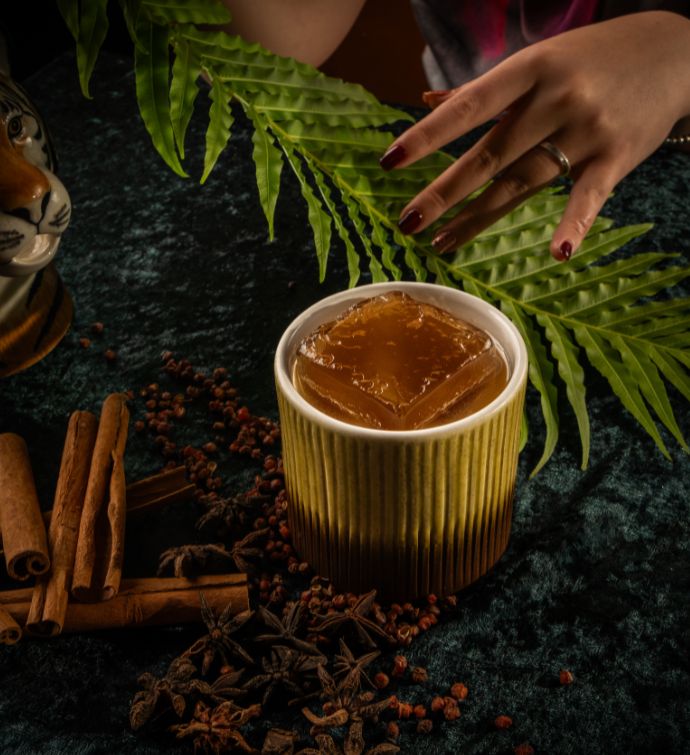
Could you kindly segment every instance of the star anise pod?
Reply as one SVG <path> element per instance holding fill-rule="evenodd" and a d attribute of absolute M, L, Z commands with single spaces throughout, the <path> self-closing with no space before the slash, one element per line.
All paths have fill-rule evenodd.
<path fill-rule="evenodd" d="M 374 661 L 380 654 L 378 650 L 367 653 L 356 659 L 342 638 L 340 638 L 339 643 L 341 652 L 335 656 L 333 665 L 335 670 L 335 676 L 339 677 L 354 671 L 372 687 L 375 686 L 364 670 L 364 668 Z"/>
<path fill-rule="evenodd" d="M 241 686 L 237 686 L 240 679 L 244 672 L 244 669 L 235 670 L 231 667 L 221 667 L 220 674 L 211 686 L 212 693 L 215 697 L 217 702 L 224 700 L 241 697 L 245 695 L 245 691 Z"/>
<path fill-rule="evenodd" d="M 197 520 L 196 525 L 197 530 L 212 530 L 219 537 L 225 540 L 237 525 L 243 526 L 249 521 L 254 505 L 248 501 L 246 495 L 240 494 L 230 498 L 218 497 L 208 502 L 206 512 Z"/>
<path fill-rule="evenodd" d="M 261 662 L 263 673 L 256 674 L 245 682 L 243 689 L 247 691 L 263 690 L 262 705 L 266 705 L 278 689 L 282 687 L 286 691 L 292 694 L 297 698 L 303 698 L 307 690 L 305 688 L 313 677 L 313 673 L 321 663 L 321 659 L 296 652 L 289 648 L 279 646 L 272 649 L 268 657 L 262 657 Z"/>
<path fill-rule="evenodd" d="M 362 741 L 360 747 L 360 742 L 355 738 L 350 737 L 351 728 L 342 748 L 336 743 L 332 736 L 325 734 L 320 734 L 316 736 L 317 748 L 306 748 L 299 751 L 296 755 L 386 755 L 399 752 L 400 748 L 393 744 L 388 742 L 381 743 L 373 746 L 365 750 L 366 744 Z"/>
<path fill-rule="evenodd" d="M 262 755 L 293 755 L 295 743 L 299 737 L 297 732 L 274 728 L 267 732 L 261 751 Z"/>
<path fill-rule="evenodd" d="M 348 627 L 353 628 L 359 641 L 367 647 L 376 647 L 376 643 L 372 638 L 371 633 L 390 642 L 391 638 L 373 621 L 367 617 L 371 612 L 376 596 L 376 589 L 359 597 L 352 607 L 348 607 L 342 612 L 337 611 L 323 615 L 317 615 L 316 620 L 312 626 L 310 632 L 330 634 L 337 632 L 341 633 Z"/>
<path fill-rule="evenodd" d="M 310 655 L 317 656 L 325 662 L 325 658 L 314 644 L 296 636 L 302 622 L 304 605 L 299 601 L 293 601 L 284 620 L 282 620 L 271 611 L 261 606 L 257 610 L 257 614 L 261 621 L 273 632 L 258 635 L 255 639 L 259 641 L 291 647 Z"/>
<path fill-rule="evenodd" d="M 390 704 L 390 697 L 379 701 L 375 701 L 375 695 L 372 691 L 361 692 L 361 674 L 357 668 L 353 668 L 340 682 L 336 682 L 323 666 L 318 666 L 317 671 L 322 688 L 322 697 L 325 701 L 324 709 L 328 712 L 325 716 L 319 716 L 315 714 L 308 708 L 304 707 L 301 711 L 312 724 L 312 731 L 314 735 L 327 732 L 327 730 L 356 722 L 377 721 L 379 716 Z"/>
<path fill-rule="evenodd" d="M 133 730 L 139 730 L 151 719 L 157 708 L 161 708 L 161 703 L 167 704 L 161 712 L 170 707 L 178 717 L 182 717 L 191 699 L 203 698 L 215 703 L 223 702 L 228 695 L 228 689 L 224 689 L 222 685 L 211 685 L 207 682 L 196 678 L 197 668 L 188 656 L 181 656 L 172 662 L 165 676 L 161 680 L 149 673 L 142 674 L 137 681 L 145 688 L 136 693 L 130 709 L 130 723 Z"/>
<path fill-rule="evenodd" d="M 246 611 L 232 617 L 232 608 L 230 603 L 216 619 L 202 592 L 200 594 L 201 610 L 202 618 L 209 632 L 194 643 L 186 653 L 190 656 L 202 655 L 202 674 L 206 675 L 214 661 L 218 659 L 222 665 L 229 665 L 229 658 L 233 656 L 239 657 L 249 664 L 253 664 L 253 659 L 241 645 L 231 637 L 253 617 L 254 611 Z"/>
<path fill-rule="evenodd" d="M 247 708 L 242 708 L 228 700 L 212 709 L 202 702 L 197 703 L 193 719 L 189 722 L 175 725 L 170 728 L 179 739 L 193 738 L 194 748 L 195 753 L 206 753 L 216 755 L 220 753 L 239 750 L 252 753 L 258 752 L 246 740 L 240 730 L 252 718 L 261 714 L 261 707 L 257 705 L 252 705 Z"/>
<path fill-rule="evenodd" d="M 248 559 L 253 559 L 260 558 L 263 554 L 263 549 L 255 546 L 254 543 L 268 535 L 271 529 L 267 528 L 251 532 L 243 538 L 233 544 L 229 552 L 229 556 L 232 560 L 237 568 L 240 572 L 250 572 L 254 570 Z"/>
<path fill-rule="evenodd" d="M 169 548 L 161 554 L 158 569 L 158 575 L 162 576 L 171 566 L 174 577 L 186 577 L 204 570 L 208 563 L 213 560 L 220 560 L 224 561 L 231 560 L 231 555 L 222 545 L 208 544 L 191 544 Z"/>

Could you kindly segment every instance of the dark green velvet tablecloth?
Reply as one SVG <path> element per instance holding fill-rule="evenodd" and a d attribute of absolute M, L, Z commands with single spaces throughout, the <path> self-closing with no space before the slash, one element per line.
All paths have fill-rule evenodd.
<path fill-rule="evenodd" d="M 428 694 L 461 679 L 471 690 L 460 721 L 438 727 L 431 736 L 403 737 L 401 750 L 422 753 L 510 753 L 516 744 L 528 740 L 538 753 L 690 753 L 690 460 L 666 434 L 673 461 L 667 461 L 591 369 L 587 381 L 593 440 L 589 470 L 579 470 L 579 444 L 575 421 L 565 412 L 561 444 L 546 468 L 534 479 L 527 478 L 540 453 L 542 437 L 537 398 L 530 393 L 531 442 L 521 456 L 512 538 L 507 552 L 492 572 L 460 596 L 459 611 L 420 638 L 409 650 L 411 661 L 429 667 Z M 335 247 L 326 282 L 320 286 L 311 236 L 297 185 L 285 171 L 278 207 L 275 242 L 269 243 L 254 181 L 249 130 L 237 121 L 230 146 L 206 185 L 176 177 L 153 151 L 134 102 L 134 80 L 128 63 L 107 56 L 99 62 L 89 102 L 78 91 L 75 60 L 66 56 L 25 83 L 49 123 L 59 152 L 61 176 L 73 199 L 73 221 L 59 252 L 58 267 L 77 305 L 73 329 L 51 355 L 27 372 L 0 382 L 0 430 L 20 433 L 28 442 L 43 504 L 50 505 L 67 418 L 74 408 L 97 410 L 108 391 L 137 388 L 158 378 L 161 350 L 171 349 L 205 369 L 224 364 L 254 412 L 277 416 L 271 359 L 280 334 L 293 317 L 313 301 L 347 285 L 344 253 Z M 179 750 L 169 737 L 132 734 L 127 711 L 142 671 L 158 673 L 201 632 L 200 628 L 168 628 L 63 637 L 0 649 L 0 753 L 153 753 Z M 620 225 L 653 220 L 655 227 L 632 249 L 676 251 L 690 257 L 690 158 L 662 150 L 622 182 L 605 210 Z M 152 575 L 162 548 L 194 540 L 193 517 L 186 508 L 174 507 L 127 529 L 126 576 Z M 161 467 L 150 442 L 133 436 L 127 449 L 128 478 L 135 479 Z M 200 175 L 203 151 L 202 118 L 190 133 L 190 172 Z M 227 469 L 228 490 L 242 491 L 255 469 L 239 462 Z M 97 319 L 105 324 L 104 335 L 85 351 L 77 341 Z M 690 435 L 690 407 L 671 391 L 681 429 Z M 514 728 L 496 732 L 491 723 L 500 712 L 512 716 Z M 573 670 L 576 683 L 564 688 L 556 681 L 561 667 Z M 118 350 L 118 361 L 109 365 L 101 354 L 107 346 Z"/>

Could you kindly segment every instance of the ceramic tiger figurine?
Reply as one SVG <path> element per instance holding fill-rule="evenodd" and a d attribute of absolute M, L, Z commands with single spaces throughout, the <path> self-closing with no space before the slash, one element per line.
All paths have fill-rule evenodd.
<path fill-rule="evenodd" d="M 11 79 L 6 71 L 0 69 L 0 377 L 11 374 L 36 362 L 52 349 L 67 330 L 72 316 L 72 303 L 52 263 L 62 235 L 70 221 L 71 205 L 68 193 L 54 172 L 56 165 L 54 150 L 42 118 L 24 90 Z"/>

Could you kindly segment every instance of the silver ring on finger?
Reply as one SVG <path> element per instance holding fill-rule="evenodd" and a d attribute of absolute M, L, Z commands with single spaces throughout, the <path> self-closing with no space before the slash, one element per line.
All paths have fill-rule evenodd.
<path fill-rule="evenodd" d="M 571 164 L 567 156 L 554 144 L 547 140 L 543 140 L 538 146 L 547 151 L 558 163 L 560 167 L 560 176 L 565 177 L 569 175 L 571 168 Z"/>

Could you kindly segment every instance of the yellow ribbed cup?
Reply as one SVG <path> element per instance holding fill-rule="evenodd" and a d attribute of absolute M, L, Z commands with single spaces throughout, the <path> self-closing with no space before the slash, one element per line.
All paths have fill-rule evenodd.
<path fill-rule="evenodd" d="M 290 497 L 290 525 L 296 550 L 322 575 L 331 578 L 341 590 L 362 591 L 376 588 L 384 599 L 408 600 L 431 593 L 445 595 L 458 591 L 486 572 L 504 552 L 509 539 L 518 452 L 520 424 L 527 376 L 527 357 L 524 343 L 512 323 L 495 308 L 477 298 L 453 289 L 423 283 L 387 283 L 364 286 L 328 297 L 301 314 L 285 331 L 276 351 L 275 368 L 287 489 Z M 299 342 L 322 323 L 332 320 L 358 300 L 400 289 L 417 299 L 436 305 L 490 333 L 503 349 L 511 374 L 506 388 L 493 402 L 471 416 L 438 427 L 401 432 L 358 427 L 330 417 L 311 406 L 295 389 L 290 375 Z"/>

